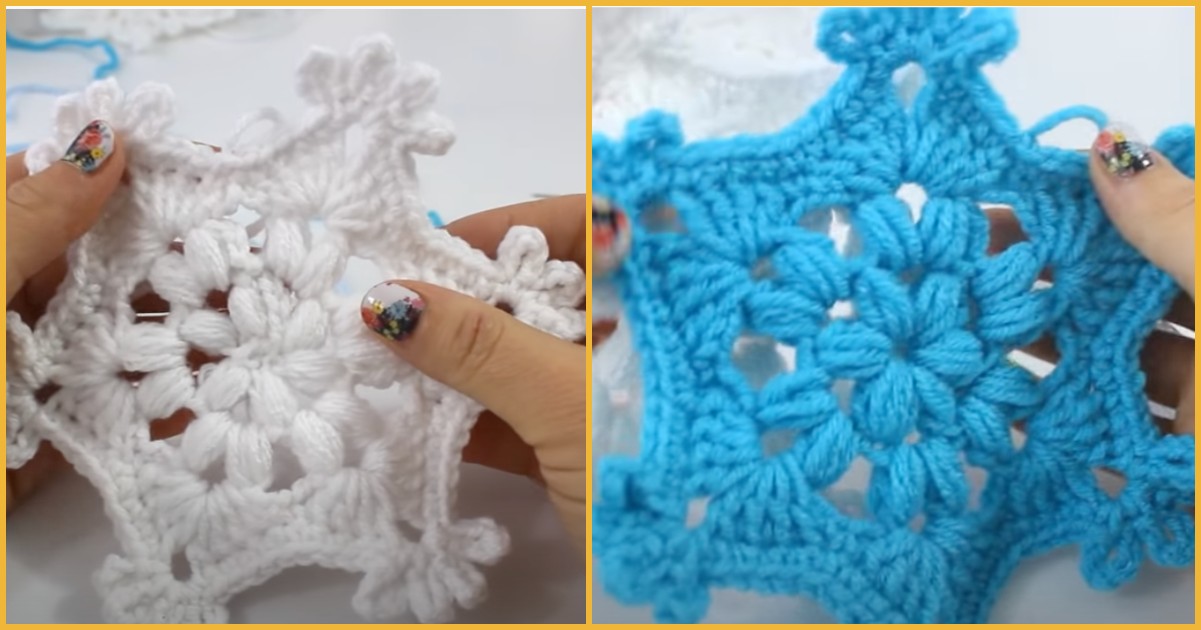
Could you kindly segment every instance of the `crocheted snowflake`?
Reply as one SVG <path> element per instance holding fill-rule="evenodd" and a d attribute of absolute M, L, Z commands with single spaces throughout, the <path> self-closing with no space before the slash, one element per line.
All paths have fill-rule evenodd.
<path fill-rule="evenodd" d="M 50 29 L 72 31 L 81 31 L 90 37 L 107 38 L 136 50 L 143 50 L 159 41 L 228 22 L 234 19 L 237 13 L 235 9 L 42 9 L 40 17 L 42 25 Z"/>
<path fill-rule="evenodd" d="M 317 565 L 365 574 L 353 604 L 365 618 L 390 618 L 410 610 L 423 622 L 450 619 L 454 604 L 470 607 L 482 599 L 485 585 L 476 564 L 492 563 L 507 551 L 507 534 L 490 519 L 457 519 L 454 508 L 460 453 L 481 406 L 404 365 L 361 325 L 358 298 L 337 296 L 334 289 L 351 254 L 375 263 L 386 276 L 421 279 L 510 307 L 515 317 L 565 339 L 582 336 L 584 272 L 573 264 L 549 260 L 547 242 L 536 228 L 515 227 L 506 235 L 494 260 L 430 224 L 416 188 L 415 155 L 441 155 L 454 141 L 449 123 L 431 111 L 437 77 L 429 67 L 399 62 L 386 38 L 366 40 L 345 57 L 315 49 L 300 66 L 298 86 L 311 114 L 295 125 L 269 110 L 248 118 L 244 129 L 267 125 L 266 141 L 230 140 L 220 153 L 168 135 L 174 98 L 165 86 L 144 85 L 125 96 L 111 79 L 61 101 L 55 117 L 56 135 L 27 152 L 32 172 L 50 165 L 88 121 L 102 117 L 118 130 L 129 154 L 128 180 L 105 208 L 102 220 L 68 253 L 71 272 L 35 328 L 8 314 L 7 462 L 10 469 L 27 461 L 43 438 L 51 441 L 102 494 L 122 551 L 108 558 L 97 577 L 109 620 L 135 622 L 221 622 L 229 597 L 293 565 Z M 152 440 L 155 423 L 181 411 L 196 416 L 180 437 Z M 169 312 L 147 319 L 130 305 L 150 292 L 169 302 Z M 367 400 L 387 389 L 390 413 L 381 415 Z M 236 212 L 257 212 L 262 218 L 247 228 L 230 218 Z"/>
<path fill-rule="evenodd" d="M 1160 564 L 1183 567 L 1193 560 L 1194 445 L 1192 436 L 1161 436 L 1149 416 L 1137 351 L 1177 290 L 1170 279 L 1139 256 L 1106 221 L 1089 183 L 1086 155 L 1038 144 L 1037 136 L 1068 118 L 1083 116 L 1104 125 L 1104 115 L 1087 107 L 1066 110 L 1023 132 L 984 78 L 979 66 L 1002 58 L 1017 40 L 1010 12 L 991 9 L 837 9 L 822 16 L 820 48 L 847 68 L 838 83 L 808 114 L 778 134 L 684 143 L 674 116 L 654 112 L 630 123 L 623 141 L 593 140 L 594 192 L 629 212 L 634 229 L 632 251 L 617 277 L 643 365 L 644 408 L 639 455 L 602 459 L 592 544 L 609 592 L 626 603 L 651 603 L 662 621 L 698 621 L 705 613 L 711 586 L 812 597 L 843 622 L 984 622 L 999 590 L 1019 560 L 1064 545 L 1080 545 L 1084 578 L 1096 588 L 1113 588 L 1131 579 L 1146 555 Z M 1053 337 L 1063 359 L 1042 381 L 1007 361 L 1006 354 L 1047 334 Z M 1013 207 L 1029 240 L 989 256 L 988 221 L 981 204 Z M 828 495 L 854 467 L 871 470 L 865 506 L 856 513 Z M 1193 172 L 1193 129 L 1169 130 L 1156 146 L 1186 173 Z M 911 104 L 898 97 L 891 77 L 908 62 L 921 66 L 927 82 Z M 1098 484 L 1097 470 L 1118 471 L 1125 488 L 1113 498 Z M 927 199 L 916 214 L 896 194 L 908 184 L 923 188 Z M 849 247 L 841 247 L 827 234 L 832 220 L 849 224 Z M 969 476 L 985 473 L 988 482 L 979 499 L 970 496 Z M 781 345 L 795 353 L 795 370 L 775 356 Z M 1053 284 L 1035 283 L 1047 269 Z M 848 405 L 836 393 L 850 389 Z"/>

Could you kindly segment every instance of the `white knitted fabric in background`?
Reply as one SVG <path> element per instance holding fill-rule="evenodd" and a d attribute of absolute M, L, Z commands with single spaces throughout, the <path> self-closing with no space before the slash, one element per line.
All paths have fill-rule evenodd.
<path fill-rule="evenodd" d="M 90 37 L 108 39 L 136 50 L 142 50 L 161 40 L 179 36 L 185 33 L 210 27 L 235 19 L 236 9 L 215 8 L 211 9 L 100 9 L 45 9 L 41 11 L 40 19 L 42 26 L 48 29 L 81 32 Z"/>
<path fill-rule="evenodd" d="M 358 299 L 338 297 L 333 290 L 350 254 L 375 262 L 387 277 L 417 278 L 511 307 L 517 318 L 565 339 L 583 336 L 584 273 L 574 264 L 549 260 L 545 237 L 533 227 L 510 229 L 495 261 L 431 225 L 417 191 L 414 155 L 441 155 L 454 141 L 450 125 L 430 110 L 438 82 L 431 68 L 399 62 L 385 37 L 363 41 L 348 56 L 315 49 L 299 68 L 298 92 L 311 108 L 304 120 L 291 124 L 269 109 L 248 118 L 241 130 L 268 125 L 267 141 L 230 140 L 220 154 L 166 133 L 172 123 L 173 95 L 164 85 L 144 85 L 125 95 L 111 79 L 63 100 L 55 116 L 56 133 L 26 153 L 31 172 L 50 166 L 87 121 L 104 118 L 119 131 L 129 155 L 129 181 L 106 206 L 102 220 L 69 251 L 70 273 L 34 330 L 8 313 L 7 462 L 11 469 L 30 459 L 42 439 L 52 441 L 101 492 L 123 551 L 108 558 L 96 577 L 108 620 L 130 622 L 224 622 L 228 598 L 294 565 L 317 565 L 365 574 L 353 604 L 366 619 L 392 618 L 411 610 L 422 622 L 449 620 L 456 604 L 469 608 L 483 598 L 486 586 L 476 565 L 495 561 L 507 551 L 508 535 L 490 519 L 458 520 L 454 506 L 461 452 L 480 405 L 403 365 L 360 322 Z M 180 437 L 151 441 L 149 424 L 182 408 L 198 416 Z M 130 299 L 149 290 L 170 302 L 170 313 L 160 321 L 137 320 Z M 387 387 L 400 403 L 381 415 L 365 399 Z M 193 374 L 188 357 L 198 351 L 220 359 Z M 229 218 L 250 209 L 263 218 L 248 230 Z M 209 301 L 212 292 L 228 292 L 228 311 Z M 324 220 L 325 230 L 311 232 L 312 220 Z M 251 251 L 252 240 L 262 237 L 262 251 Z M 348 136 L 365 139 L 356 151 Z"/>
<path fill-rule="evenodd" d="M 608 7 L 593 9 L 593 65 L 592 118 L 594 131 L 619 138 L 627 120 L 653 108 L 663 109 L 679 115 L 685 136 L 690 139 L 719 137 L 739 133 L 771 133 L 790 123 L 830 88 L 841 70 L 814 47 L 816 20 L 822 9 L 815 7 L 780 8 L 716 7 L 625 8 Z"/>

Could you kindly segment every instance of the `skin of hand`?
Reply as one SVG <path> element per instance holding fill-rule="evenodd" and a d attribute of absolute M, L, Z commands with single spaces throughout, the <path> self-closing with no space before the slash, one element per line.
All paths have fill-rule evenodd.
<path fill-rule="evenodd" d="M 1195 331 L 1195 182 L 1183 174 L 1163 155 L 1151 150 L 1154 166 L 1128 177 L 1116 176 L 1107 170 L 1095 150 L 1090 154 L 1090 174 L 1102 205 L 1122 236 L 1153 263 L 1168 273 L 1182 289 L 1182 293 L 1169 310 L 1166 319 Z M 1195 423 L 1194 340 L 1156 331 L 1151 334 L 1144 350 L 1142 364 L 1147 376 L 1147 394 L 1152 400 L 1177 409 L 1177 416 L 1169 431 L 1193 436 Z"/>
<path fill-rule="evenodd" d="M 1110 172 L 1096 151 L 1090 151 L 1090 175 L 1102 206 L 1121 235 L 1154 264 L 1164 270 L 1180 285 L 1182 292 L 1169 308 L 1164 320 L 1195 330 L 1194 237 L 1194 182 L 1174 167 L 1166 157 L 1150 149 L 1153 166 L 1124 177 Z M 1146 394 L 1153 401 L 1177 410 L 1177 420 L 1158 422 L 1164 433 L 1195 434 L 1194 340 L 1157 330 L 1149 335 L 1140 356 L 1141 369 L 1146 373 Z M 987 212 L 990 222 L 990 251 L 997 252 L 1027 238 L 1011 210 Z M 1060 359 L 1052 339 L 1044 338 L 1023 349 L 1031 355 L 1053 363 Z"/>
<path fill-rule="evenodd" d="M 26 168 L 23 153 L 8 156 L 6 163 L 6 217 L 8 234 L 6 253 L 6 302 L 8 310 L 16 312 L 27 322 L 36 322 L 67 271 L 66 251 L 69 245 L 87 231 L 97 219 L 104 204 L 119 186 L 125 167 L 125 153 L 118 137 L 112 152 L 96 170 L 88 173 L 66 162 L 59 162 L 31 177 Z M 10 510 L 47 476 L 63 464 L 62 457 L 45 442 L 33 459 L 20 469 L 7 471 L 6 512 Z"/>
<path fill-rule="evenodd" d="M 552 502 L 577 547 L 583 551 L 586 525 L 586 350 L 582 345 L 554 337 L 524 324 L 498 308 L 459 293 L 421 282 L 396 280 L 422 298 L 425 306 L 412 332 L 399 340 L 382 339 L 397 355 L 427 375 L 473 398 L 488 409 L 477 421 L 463 455 L 466 461 L 529 477 L 546 487 Z M 552 258 L 586 265 L 586 196 L 572 195 L 519 204 L 480 213 L 449 224 L 446 229 L 492 257 L 510 227 L 520 225 L 538 227 L 546 236 Z"/>

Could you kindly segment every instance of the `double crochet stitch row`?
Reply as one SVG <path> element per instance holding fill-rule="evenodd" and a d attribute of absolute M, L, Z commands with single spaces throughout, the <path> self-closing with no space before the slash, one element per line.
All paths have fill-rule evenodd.
<path fill-rule="evenodd" d="M 981 65 L 1000 60 L 1017 43 L 1012 14 L 1002 9 L 832 9 L 821 20 L 817 44 L 846 70 L 832 90 L 800 120 L 775 134 L 685 143 L 674 116 L 655 111 L 631 122 L 622 140 L 593 139 L 593 190 L 631 215 L 633 249 L 616 276 L 640 356 L 645 399 L 639 455 L 602 458 L 594 512 L 593 546 L 607 590 L 627 604 L 652 604 L 659 621 L 694 622 L 705 616 L 711 587 L 811 597 L 844 622 L 981 622 L 1019 561 L 1064 545 L 1079 545 L 1083 578 L 1100 590 L 1129 582 L 1146 556 L 1162 565 L 1185 566 L 1193 561 L 1194 439 L 1160 434 L 1150 417 L 1137 354 L 1178 289 L 1125 242 L 1107 221 L 1090 185 L 1085 154 L 1038 144 L 1038 135 L 1069 118 L 1084 117 L 1105 125 L 1105 115 L 1084 106 L 1061 111 L 1030 129 L 1021 130 L 982 74 Z M 1006 359 L 1008 352 L 1048 335 L 1062 357 L 1051 374 L 1040 380 Z M 991 255 L 985 205 L 1012 207 L 1028 239 Z M 858 514 L 831 499 L 831 490 L 855 464 L 871 469 L 864 507 Z M 1155 147 L 1191 178 L 1195 163 L 1190 125 L 1163 133 Z M 909 62 L 920 66 L 927 81 L 911 104 L 898 99 L 891 77 Z M 796 352 L 792 370 L 745 355 L 775 351 L 780 343 Z M 916 214 L 896 194 L 906 183 L 924 188 L 927 200 Z M 851 247 L 839 246 L 827 233 L 833 217 L 850 223 Z M 1097 480 L 1101 470 L 1121 474 L 1125 486 L 1113 497 Z M 982 494 L 973 498 L 968 475 L 988 474 Z M 849 389 L 849 404 L 839 404 L 838 389 Z"/>

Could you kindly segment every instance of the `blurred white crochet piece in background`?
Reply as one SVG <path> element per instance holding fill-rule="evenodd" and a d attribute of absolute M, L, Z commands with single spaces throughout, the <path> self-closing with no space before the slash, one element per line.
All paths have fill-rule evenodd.
<path fill-rule="evenodd" d="M 9 468 L 24 464 L 47 439 L 101 492 L 123 552 L 109 557 L 96 577 L 108 620 L 130 622 L 224 622 L 228 598 L 292 566 L 316 565 L 364 574 L 353 605 L 367 619 L 393 618 L 410 611 L 423 621 L 446 621 L 457 604 L 468 608 L 483 599 L 486 585 L 476 565 L 494 562 L 507 551 L 508 535 L 490 519 L 457 519 L 454 502 L 462 451 L 481 406 L 402 364 L 360 322 L 358 301 L 333 292 L 350 254 L 371 261 L 388 277 L 423 279 L 512 309 L 515 317 L 562 338 L 583 336 L 584 273 L 575 264 L 551 261 L 542 232 L 522 226 L 510 229 L 494 260 L 430 224 L 417 190 L 415 155 L 440 155 L 454 142 L 450 124 L 431 111 L 438 78 L 430 68 L 398 61 L 389 41 L 380 37 L 362 42 L 347 56 L 314 49 L 298 70 L 298 92 L 311 110 L 302 121 L 288 122 L 272 109 L 250 116 L 220 153 L 168 134 L 175 100 L 168 87 L 146 84 L 125 95 L 111 79 L 59 102 L 52 139 L 31 146 L 26 159 L 32 173 L 50 166 L 87 122 L 102 117 L 117 130 L 127 150 L 129 182 L 107 204 L 101 221 L 69 251 L 70 274 L 35 327 L 8 313 L 7 460 Z M 151 440 L 151 424 L 182 411 L 197 417 L 178 438 Z M 169 312 L 155 320 L 139 317 L 130 302 L 150 292 L 169 302 Z M 382 413 L 367 401 L 385 394 L 395 401 Z M 247 228 L 230 217 L 248 213 L 260 217 Z M 215 360 L 194 370 L 201 357 Z"/>
<path fill-rule="evenodd" d="M 101 8 L 97 9 L 41 9 L 40 21 L 46 29 L 85 33 L 89 37 L 107 39 L 135 50 L 142 50 L 161 40 L 177 37 L 183 34 L 212 27 L 235 19 L 238 10 L 223 8 L 201 9 L 168 8 L 146 9 L 122 9 Z"/>
<path fill-rule="evenodd" d="M 688 139 L 725 136 L 735 133 L 772 132 L 789 123 L 826 92 L 838 76 L 839 68 L 813 47 L 818 8 L 673 7 L 669 8 L 606 8 L 593 11 L 593 127 L 596 132 L 619 137 L 627 120 L 651 109 L 663 109 L 678 114 Z"/>

